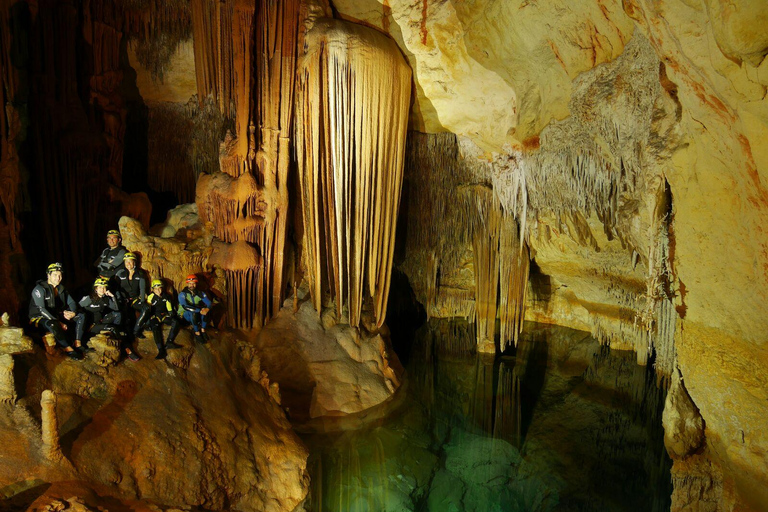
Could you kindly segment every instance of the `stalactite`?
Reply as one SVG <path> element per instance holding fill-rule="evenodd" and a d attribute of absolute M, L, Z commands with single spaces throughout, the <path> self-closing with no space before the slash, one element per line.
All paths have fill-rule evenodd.
<path fill-rule="evenodd" d="M 122 103 L 120 88 L 122 73 L 119 60 L 119 50 L 122 39 L 120 15 L 113 2 L 95 0 L 82 4 L 41 0 L 34 5 L 34 21 L 28 28 L 27 60 L 29 72 L 29 170 L 36 189 L 32 197 L 32 207 L 39 211 L 41 249 L 48 257 L 60 259 L 73 274 L 91 267 L 93 255 L 98 253 L 104 231 L 114 226 L 115 218 L 111 216 L 107 193 L 110 184 L 121 185 L 125 110 Z"/>
<path fill-rule="evenodd" d="M 152 158 L 148 160 L 147 174 L 149 187 L 156 191 L 166 191 L 173 192 L 180 203 L 187 203 L 192 201 L 195 195 L 196 176 L 188 151 L 193 133 L 193 128 L 191 120 L 187 115 L 187 110 L 184 106 L 167 102 L 149 104 L 147 136 L 149 155 L 174 155 L 173 158 Z"/>
<path fill-rule="evenodd" d="M 474 234 L 473 240 L 475 279 L 475 295 L 478 350 L 485 352 L 495 352 L 495 329 L 496 319 L 500 318 L 500 350 L 503 351 L 511 344 L 517 345 L 518 335 L 522 330 L 529 269 L 529 258 L 527 246 L 521 239 L 517 222 L 514 218 L 503 211 L 496 193 L 484 188 L 477 190 L 475 198 L 478 214 L 470 228 Z"/>
<path fill-rule="evenodd" d="M 253 88 L 254 56 L 254 19 L 256 15 L 256 6 L 254 2 L 247 0 L 234 0 L 231 22 L 232 60 L 232 87 L 233 91 L 235 132 L 234 151 L 230 156 L 235 162 L 222 168 L 235 177 L 247 172 L 252 172 L 255 147 L 252 138 L 254 129 L 252 113 L 255 92 Z M 266 27 L 259 26 L 258 30 L 270 30 Z M 260 4 L 260 9 L 265 9 L 264 5 Z M 222 55 L 222 65 L 226 56 Z"/>
<path fill-rule="evenodd" d="M 19 77 L 11 58 L 12 15 L 10 11 L 10 6 L 4 1 L 0 6 L 0 64 L 0 204 L 2 205 L 5 222 L 9 230 L 10 241 L 13 248 L 18 250 L 19 244 L 18 238 L 19 230 L 16 219 L 17 207 L 16 202 L 20 181 L 20 175 L 18 151 L 17 145 L 21 130 L 21 120 L 15 106 Z"/>
<path fill-rule="evenodd" d="M 234 126 L 221 157 L 221 170 L 235 177 L 252 170 L 255 148 L 252 139 L 253 128 L 252 115 L 253 106 L 254 38 L 254 19 L 256 15 L 256 2 L 245 0 L 212 1 L 208 0 L 191 0 L 198 96 L 201 103 L 210 97 L 216 101 L 222 114 L 226 117 L 234 120 Z"/>
<path fill-rule="evenodd" d="M 231 121 L 226 118 L 218 108 L 214 99 L 209 97 L 201 101 L 196 97 L 192 97 L 186 106 L 186 114 L 192 123 L 192 136 L 187 149 L 196 180 L 202 174 L 212 174 L 220 170 L 220 144 L 228 130 L 231 130 Z"/>
<path fill-rule="evenodd" d="M 148 111 L 148 155 L 174 155 L 174 158 L 156 158 L 148 160 L 148 185 L 155 191 L 173 192 L 180 203 L 194 202 L 197 178 L 202 174 L 209 174 L 217 172 L 219 168 L 219 143 L 228 125 L 210 97 L 201 107 L 196 98 L 191 98 L 186 105 L 164 102 L 150 103 Z"/>
<path fill-rule="evenodd" d="M 654 157 L 649 142 L 654 104 L 660 90 L 658 78 L 658 59 L 646 39 L 636 35 L 627 45 L 623 54 L 612 64 L 579 77 L 574 84 L 575 90 L 569 107 L 572 115 L 561 121 L 554 122 L 541 132 L 539 149 L 500 156 L 493 164 L 493 186 L 498 189 L 505 210 L 527 215 L 535 223 L 539 213 L 551 212 L 557 215 L 578 212 L 587 218 L 594 212 L 603 223 L 608 239 L 616 238 L 631 249 L 643 249 L 639 241 L 629 239 L 632 217 L 624 214 L 626 208 L 643 190 Z M 636 82 L 636 87 L 622 89 L 620 94 L 613 88 L 618 73 L 622 80 Z M 595 95 L 609 96 L 610 101 L 595 104 Z M 522 191 L 526 194 L 524 211 L 518 207 Z"/>
<path fill-rule="evenodd" d="M 219 151 L 220 171 L 199 180 L 196 197 L 201 215 L 212 222 L 216 236 L 227 243 L 243 241 L 259 246 L 263 263 L 258 272 L 258 279 L 250 279 L 255 300 L 247 302 L 255 308 L 248 313 L 248 323 L 255 312 L 260 324 L 278 312 L 285 293 L 283 281 L 285 244 L 288 218 L 288 173 L 290 166 L 296 56 L 298 50 L 299 0 L 254 2 L 237 0 L 211 6 L 209 2 L 192 1 L 198 81 L 201 97 L 211 94 L 218 100 L 221 110 L 233 118 L 234 126 L 225 136 Z M 241 324 L 240 316 L 234 316 L 233 323 Z"/>
<path fill-rule="evenodd" d="M 224 269 L 227 283 L 227 298 L 229 322 L 232 327 L 249 329 L 255 326 L 263 326 L 264 319 L 261 315 L 258 305 L 260 298 L 258 291 L 264 289 L 264 270 L 263 259 L 256 249 L 246 242 L 241 240 L 230 244 L 220 244 L 211 258 L 210 263 Z"/>
<path fill-rule="evenodd" d="M 123 153 L 127 112 L 123 99 L 122 91 L 123 73 L 120 58 L 120 50 L 123 37 L 122 13 L 116 3 L 106 0 L 93 0 L 84 4 L 82 8 L 83 17 L 82 32 L 85 45 L 77 48 L 80 53 L 84 47 L 86 52 L 92 54 L 85 58 L 91 67 L 88 71 L 90 78 L 90 91 L 89 105 L 95 112 L 95 117 L 100 118 L 99 127 L 94 127 L 101 132 L 109 150 L 107 169 L 109 181 L 118 187 L 122 185 Z"/>
<path fill-rule="evenodd" d="M 500 346 L 503 351 L 510 343 L 515 343 L 522 328 L 529 263 L 528 249 L 519 217 L 519 208 L 525 209 L 526 199 L 524 179 L 519 178 L 514 200 L 520 207 L 505 208 L 496 188 L 486 185 L 492 167 L 486 163 L 459 156 L 459 142 L 453 134 L 427 135 L 412 133 L 406 154 L 406 170 L 409 189 L 409 202 L 407 260 L 411 262 L 406 270 L 417 295 L 426 295 L 428 310 L 433 309 L 449 316 L 460 314 L 476 322 L 478 350 L 494 351 L 496 318 L 501 320 Z M 465 265 L 464 260 L 471 256 L 475 285 L 463 290 L 452 285 L 441 270 L 452 271 Z M 468 246 L 472 247 L 470 256 L 464 250 Z M 509 193 L 509 188 L 502 187 L 502 192 Z"/>
<path fill-rule="evenodd" d="M 674 365 L 674 335 L 676 316 L 672 302 L 674 293 L 667 253 L 666 210 L 657 211 L 665 199 L 656 190 L 663 179 L 660 152 L 674 145 L 674 141 L 659 142 L 654 123 L 666 114 L 658 105 L 661 88 L 658 74 L 659 62 L 649 42 L 636 34 L 627 45 L 622 55 L 609 65 L 598 68 L 577 78 L 569 107 L 571 115 L 564 120 L 553 122 L 541 132 L 539 148 L 499 156 L 494 160 L 491 180 L 505 210 L 510 211 L 524 224 L 531 224 L 529 231 L 538 234 L 539 243 L 548 243 L 550 224 L 541 231 L 537 225 L 539 216 L 555 220 L 551 227 L 580 245 L 598 251 L 600 247 L 588 219 L 594 214 L 601 223 L 607 239 L 619 241 L 633 267 L 641 263 L 647 269 L 646 292 L 614 275 L 603 275 L 609 283 L 605 293 L 616 302 L 590 311 L 589 323 L 594 336 L 602 342 L 635 349 L 640 364 L 653 360 L 659 375 L 668 375 Z M 615 89 L 619 80 L 636 84 L 631 88 Z M 651 211 L 651 219 L 640 214 Z M 595 102 L 595 97 L 602 97 L 605 101 Z"/>
<path fill-rule="evenodd" d="M 451 285 L 446 274 L 463 267 L 467 258 L 471 254 L 472 236 L 469 226 L 470 211 L 476 211 L 475 205 L 465 205 L 468 195 L 463 192 L 471 188 L 469 184 L 483 182 L 483 177 L 478 168 L 469 166 L 459 155 L 459 146 L 454 133 L 426 134 L 409 132 L 405 159 L 405 178 L 408 188 L 406 258 L 406 272 L 417 296 L 425 304 L 427 314 L 458 316 L 475 318 L 474 285 L 464 289 Z"/>
<path fill-rule="evenodd" d="M 215 99 L 223 115 L 228 118 L 235 118 L 234 91 L 234 79 L 233 67 L 235 60 L 233 53 L 233 1 L 190 0 L 190 6 L 194 39 L 195 63 L 199 101 L 203 102 L 206 98 L 211 97 Z M 250 58 L 250 54 L 237 56 L 246 64 Z"/>
<path fill-rule="evenodd" d="M 673 302 L 674 296 L 674 281 L 671 270 L 669 233 L 671 218 L 671 207 L 667 181 L 663 180 L 659 185 L 657 196 L 657 207 L 653 212 L 653 218 L 649 228 L 651 244 L 649 248 L 647 288 L 645 296 L 646 305 L 639 315 L 640 322 L 645 331 L 647 353 L 656 355 L 654 363 L 657 374 L 666 381 L 672 374 L 676 366 L 675 346 L 674 342 L 678 315 Z"/>
<path fill-rule="evenodd" d="M 317 309 L 321 309 L 324 289 L 330 289 L 340 308 L 348 303 L 350 325 L 357 326 L 365 296 L 372 297 L 377 324 L 382 326 L 386 308 L 394 245 L 395 224 L 401 192 L 403 160 L 410 93 L 410 70 L 393 41 L 371 29 L 335 20 L 322 20 L 307 34 L 306 53 L 300 62 L 297 98 L 297 149 L 305 231 L 305 257 L 312 298 Z"/>
<path fill-rule="evenodd" d="M 264 272 L 266 281 L 262 294 L 262 313 L 267 318 L 277 314 L 285 294 L 285 287 L 283 283 L 286 239 L 289 215 L 289 201 L 288 178 L 292 148 L 291 142 L 298 43 L 300 2 L 296 0 L 266 0 L 258 8 L 255 65 L 257 69 L 255 99 L 255 119 L 259 127 L 257 135 L 258 151 L 256 158 L 259 182 L 263 184 L 266 195 L 269 199 L 267 203 L 266 220 L 260 242 L 265 264 Z"/>
<path fill-rule="evenodd" d="M 143 67 L 149 71 L 153 79 L 162 81 L 166 70 L 179 44 L 192 36 L 192 11 L 189 0 L 124 0 L 120 2 L 112 2 L 124 22 L 124 29 L 129 37 L 130 44 L 134 46 L 137 58 Z"/>

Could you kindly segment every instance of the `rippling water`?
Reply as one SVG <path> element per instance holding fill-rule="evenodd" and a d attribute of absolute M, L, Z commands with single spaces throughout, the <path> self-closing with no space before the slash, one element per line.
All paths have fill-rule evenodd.
<path fill-rule="evenodd" d="M 664 451 L 661 418 L 666 391 L 657 385 L 654 371 L 637 365 L 635 354 L 608 350 L 586 334 L 561 327 L 528 324 L 514 356 L 488 357 L 472 353 L 473 331 L 467 323 L 432 320 L 417 332 L 407 366 L 406 382 L 384 417 L 355 430 L 303 436 L 311 452 L 309 463 L 312 480 L 309 508 L 314 511 L 480 511 L 669 511 L 671 490 L 670 475 L 671 462 Z"/>

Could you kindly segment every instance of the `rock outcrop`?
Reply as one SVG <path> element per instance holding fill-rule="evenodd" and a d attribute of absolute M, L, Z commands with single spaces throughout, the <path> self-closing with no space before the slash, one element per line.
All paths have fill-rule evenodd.
<path fill-rule="evenodd" d="M 137 350 L 145 357 L 139 362 L 102 367 L 97 353 L 90 353 L 84 361 L 61 360 L 60 354 L 49 358 L 40 350 L 25 357 L 26 381 L 16 404 L 1 404 L 0 439 L 7 448 L 0 455 L 0 487 L 6 490 L 20 482 L 39 480 L 56 484 L 58 496 L 70 502 L 73 495 L 94 510 L 111 499 L 128 500 L 148 508 L 154 505 L 252 511 L 291 511 L 300 507 L 309 487 L 305 471 L 307 454 L 271 393 L 269 380 L 264 374 L 253 380 L 248 372 L 255 356 L 248 342 L 233 334 L 216 334 L 208 345 L 192 345 L 192 336 L 184 329 L 177 340 L 184 348 L 173 350 L 167 362 L 153 359 L 156 349 L 150 340 L 141 341 Z"/>
<path fill-rule="evenodd" d="M 675 459 L 683 459 L 695 453 L 702 445 L 704 441 L 704 423 L 698 410 L 688 394 L 679 373 L 677 371 L 668 392 L 662 420 L 665 432 L 665 443 L 668 453 Z"/>
<path fill-rule="evenodd" d="M 291 418 L 303 424 L 319 418 L 349 415 L 361 412 L 388 401 L 401 385 L 403 370 L 389 342 L 388 329 L 376 327 L 375 318 L 371 312 L 364 312 L 360 327 L 354 328 L 346 323 L 337 323 L 333 310 L 325 310 L 321 318 L 314 309 L 309 297 L 305 297 L 294 311 L 292 301 L 287 301 L 280 312 L 255 338 L 263 368 L 268 371 L 271 379 L 279 383 L 284 406 L 289 408 Z"/>

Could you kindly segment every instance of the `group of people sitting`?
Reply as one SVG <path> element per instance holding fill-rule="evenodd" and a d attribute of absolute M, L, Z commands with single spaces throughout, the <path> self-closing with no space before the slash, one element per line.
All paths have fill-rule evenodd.
<path fill-rule="evenodd" d="M 158 351 L 156 359 L 165 359 L 168 350 L 182 347 L 174 342 L 181 326 L 179 316 L 193 327 L 195 342 L 206 343 L 209 339 L 206 330 L 212 302 L 207 293 L 197 288 L 198 278 L 193 273 L 186 277 L 186 287 L 178 294 L 178 309 L 174 307 L 171 295 L 166 293 L 162 279 L 153 279 L 147 291 L 148 274 L 137 266 L 137 257 L 123 246 L 120 231 L 110 230 L 107 235 L 107 246 L 95 263 L 99 275 L 93 284 L 92 291 L 78 302 L 74 300 L 61 283 L 63 269 L 61 263 L 52 263 L 47 268 L 47 279 L 38 281 L 33 291 L 29 309 L 30 325 L 50 332 L 67 357 L 82 361 L 85 352 L 94 351 L 85 338 L 86 334 L 109 333 L 121 341 L 121 350 L 131 362 L 141 359 L 131 345 L 132 338 L 144 338 L 145 327 L 152 331 Z M 163 340 L 162 325 L 170 325 L 170 330 L 167 339 Z M 74 330 L 74 340 L 68 337 Z"/>

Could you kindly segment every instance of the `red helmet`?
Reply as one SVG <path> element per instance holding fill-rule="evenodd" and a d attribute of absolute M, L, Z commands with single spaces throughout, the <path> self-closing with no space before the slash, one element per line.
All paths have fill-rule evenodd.
<path fill-rule="evenodd" d="M 196 275 L 195 274 L 191 274 L 186 277 L 186 282 L 192 282 L 197 283 L 198 281 L 198 279 Z"/>

